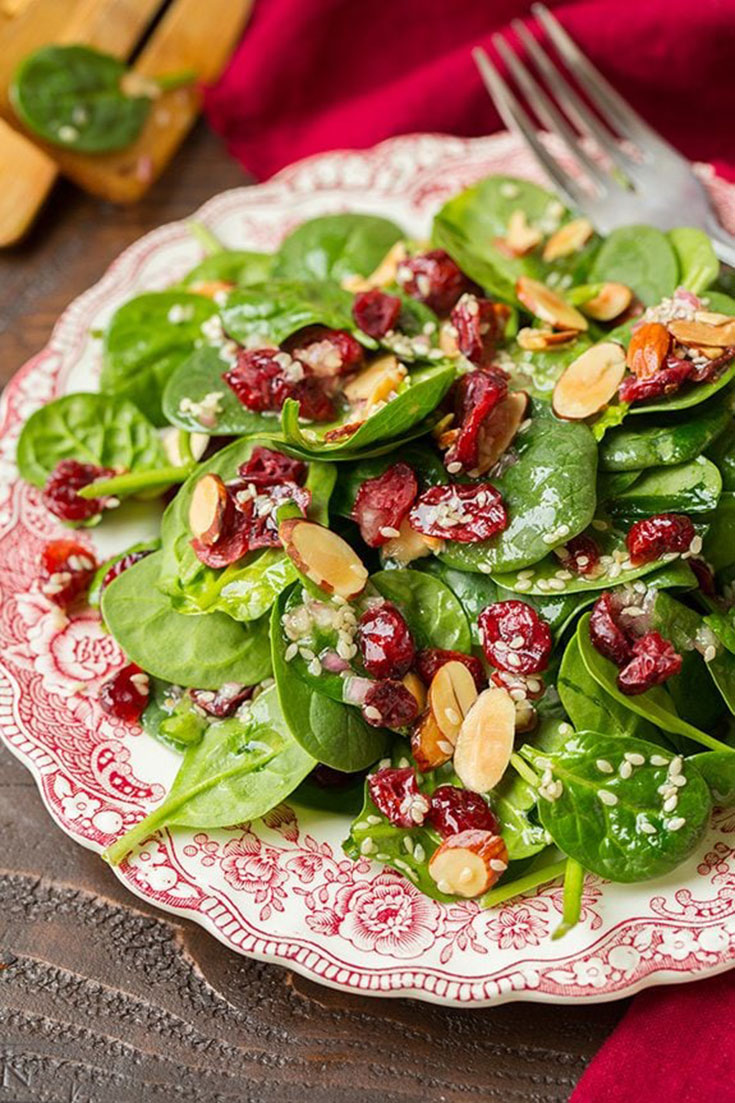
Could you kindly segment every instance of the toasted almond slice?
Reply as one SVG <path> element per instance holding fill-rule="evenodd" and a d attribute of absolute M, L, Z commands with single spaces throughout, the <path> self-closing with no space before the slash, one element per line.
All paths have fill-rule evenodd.
<path fill-rule="evenodd" d="M 431 709 L 427 709 L 414 726 L 411 736 L 411 751 L 420 772 L 428 772 L 444 764 L 453 756 L 453 746 L 441 731 Z"/>
<path fill-rule="evenodd" d="M 485 892 L 496 882 L 507 867 L 509 858 L 506 845 L 502 837 L 488 831 L 469 829 L 447 837 L 429 859 L 429 872 L 439 891 L 447 895 L 458 895 L 465 898 L 473 898 Z"/>
<path fill-rule="evenodd" d="M 493 410 L 481 427 L 478 438 L 478 467 L 471 473 L 474 478 L 490 470 L 512 443 L 525 416 L 530 398 L 526 392 L 512 392 Z"/>
<path fill-rule="evenodd" d="M 403 677 L 402 682 L 415 698 L 420 712 L 426 708 L 427 694 L 426 688 L 423 682 L 415 672 L 409 672 Z"/>
<path fill-rule="evenodd" d="M 315 522 L 292 517 L 279 525 L 279 536 L 286 552 L 299 571 L 328 594 L 335 594 L 348 600 L 354 598 L 364 589 L 368 576 L 367 569 L 349 544 L 334 532 Z"/>
<path fill-rule="evenodd" d="M 344 387 L 344 395 L 353 406 L 364 406 L 366 413 L 378 403 L 387 399 L 389 395 L 399 387 L 407 375 L 407 369 L 392 353 L 378 358 L 365 368 Z"/>
<path fill-rule="evenodd" d="M 551 262 L 579 251 L 594 233 L 592 223 L 587 218 L 577 218 L 560 227 L 547 241 L 542 254 L 544 262 Z"/>
<path fill-rule="evenodd" d="M 524 255 L 541 243 L 543 236 L 539 230 L 528 223 L 525 212 L 521 209 L 516 209 L 511 213 L 505 238 L 505 244 L 512 254 L 517 257 Z"/>
<path fill-rule="evenodd" d="M 702 310 L 697 310 L 694 314 L 694 320 L 709 325 L 718 326 L 728 324 L 733 321 L 733 316 L 718 312 L 714 312 Z"/>
<path fill-rule="evenodd" d="M 506 689 L 492 686 L 481 693 L 467 714 L 460 728 L 456 742 L 454 758 L 454 769 L 465 787 L 475 792 L 486 793 L 500 781 L 508 765 L 513 748 L 516 718 L 515 703 Z"/>
<path fill-rule="evenodd" d="M 222 532 L 227 514 L 231 507 L 227 490 L 223 481 L 218 475 L 210 473 L 203 476 L 195 485 L 190 504 L 188 517 L 190 529 L 194 537 L 207 546 L 213 545 L 218 539 Z"/>
<path fill-rule="evenodd" d="M 417 559 L 425 557 L 439 551 L 442 545 L 441 539 L 424 535 L 418 532 L 411 527 L 407 519 L 403 519 L 399 527 L 399 536 L 390 538 L 382 547 L 383 558 L 393 560 L 403 567 Z"/>
<path fill-rule="evenodd" d="M 626 363 L 629 369 L 640 379 L 648 379 L 658 372 L 662 367 L 671 346 L 671 337 L 669 331 L 660 322 L 639 324 L 632 333 L 626 356 Z"/>
<path fill-rule="evenodd" d="M 611 321 L 627 310 L 633 300 L 633 291 L 623 283 L 609 282 L 604 284 L 598 294 L 580 306 L 581 311 L 587 316 L 597 321 L 604 322 Z"/>
<path fill-rule="evenodd" d="M 516 338 L 520 347 L 528 351 L 543 351 L 549 348 L 567 343 L 575 339 L 579 335 L 577 330 L 562 330 L 556 331 L 544 329 L 536 329 L 529 327 L 524 327 L 518 333 Z"/>
<path fill-rule="evenodd" d="M 357 275 L 345 277 L 341 282 L 343 288 L 354 293 L 385 287 L 395 282 L 398 267 L 406 258 L 408 254 L 405 242 L 399 241 L 394 244 L 374 271 L 365 278 Z"/>
<path fill-rule="evenodd" d="M 697 321 L 675 320 L 668 323 L 668 330 L 679 343 L 687 347 L 701 346 L 721 349 L 735 345 L 735 318 L 730 318 L 727 323 L 712 325 Z"/>
<path fill-rule="evenodd" d="M 558 329 L 566 330 L 585 331 L 588 327 L 588 322 L 578 310 L 566 302 L 561 296 L 539 281 L 526 276 L 520 276 L 516 283 L 516 294 L 520 302 L 530 313 Z"/>
<path fill-rule="evenodd" d="M 557 416 L 570 420 L 582 420 L 601 411 L 614 396 L 625 374 L 625 353 L 621 346 L 614 342 L 602 342 L 587 349 L 567 367 L 555 386 L 552 399 L 552 407 Z"/>
<path fill-rule="evenodd" d="M 464 664 L 453 660 L 440 667 L 433 679 L 429 688 L 428 699 L 429 706 L 442 736 L 453 746 L 464 719 L 477 698 L 477 689 L 472 675 Z"/>
<path fill-rule="evenodd" d="M 723 351 L 721 348 L 703 347 L 697 347 L 696 352 L 701 355 L 710 360 L 714 360 L 718 359 L 723 355 Z"/>

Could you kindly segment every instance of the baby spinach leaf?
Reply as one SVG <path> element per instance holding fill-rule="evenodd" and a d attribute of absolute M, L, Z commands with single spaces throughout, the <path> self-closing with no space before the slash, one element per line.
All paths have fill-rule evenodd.
<path fill-rule="evenodd" d="M 160 540 L 145 542 L 138 542 L 125 548 L 118 553 L 105 560 L 100 564 L 92 578 L 87 595 L 87 604 L 94 609 L 99 607 L 102 591 L 102 584 L 108 572 L 115 564 L 128 555 L 139 551 L 150 552 L 158 550 L 160 546 Z"/>
<path fill-rule="evenodd" d="M 363 804 L 364 794 L 364 779 L 361 773 L 353 775 L 346 775 L 345 780 L 334 784 L 321 784 L 313 774 L 309 775 L 305 779 L 291 795 L 290 802 L 310 809 L 348 816 L 353 819 L 359 812 Z"/>
<path fill-rule="evenodd" d="M 198 348 L 174 370 L 165 387 L 162 397 L 163 415 L 170 424 L 190 432 L 215 432 L 219 435 L 244 435 L 278 433 L 281 428 L 278 413 L 259 413 L 244 406 L 224 380 L 223 375 L 228 366 L 222 359 L 214 346 Z M 209 411 L 203 412 L 201 404 L 209 405 L 215 395 L 217 411 L 214 415 L 214 425 L 209 419 Z"/>
<path fill-rule="evenodd" d="M 430 574 L 410 569 L 383 570 L 371 576 L 370 581 L 382 596 L 396 605 L 405 617 L 417 646 L 455 650 L 469 653 L 472 645 L 469 623 L 459 600 L 448 586 Z"/>
<path fill-rule="evenodd" d="M 510 520 L 506 530 L 488 541 L 472 544 L 447 541 L 439 557 L 450 566 L 465 570 L 498 574 L 526 567 L 543 559 L 553 546 L 562 544 L 585 529 L 594 516 L 597 447 L 591 432 L 583 423 L 559 422 L 541 405 L 536 402 L 530 427 L 516 438 L 513 448 L 515 459 L 493 483 L 502 496 Z"/>
<path fill-rule="evenodd" d="M 546 832 L 534 815 L 538 800 L 536 789 L 511 768 L 507 770 L 503 778 L 490 794 L 491 804 L 502 825 L 502 836 L 508 849 L 509 860 L 518 861 L 539 853 L 547 847 L 548 839 Z"/>
<path fill-rule="evenodd" d="M 514 367 L 508 366 L 515 387 L 525 390 L 534 397 L 549 401 L 556 384 L 567 367 L 591 346 L 592 342 L 586 334 L 582 334 L 573 341 L 558 348 L 535 352 L 521 349 L 516 343 L 507 350 Z"/>
<path fill-rule="evenodd" d="M 162 552 L 156 552 L 130 567 L 105 588 L 101 601 L 102 615 L 110 631 L 129 659 L 154 676 L 178 685 L 218 690 L 226 681 L 249 685 L 257 683 L 270 675 L 271 669 L 267 618 L 253 622 L 246 627 L 220 613 L 204 616 L 183 616 L 174 610 L 168 597 L 157 588 Z"/>
<path fill-rule="evenodd" d="M 725 613 L 712 613 L 704 618 L 704 624 L 714 632 L 718 639 L 728 651 L 735 654 L 735 608 L 731 608 Z"/>
<path fill-rule="evenodd" d="M 699 772 L 709 786 L 715 805 L 719 807 L 732 807 L 735 803 L 735 755 L 731 752 L 722 752 L 708 751 L 696 754 L 688 760 Z"/>
<path fill-rule="evenodd" d="M 156 426 L 165 424 L 160 399 L 166 383 L 177 367 L 189 359 L 195 342 L 202 339 L 201 326 L 219 309 L 209 298 L 184 291 L 170 291 L 144 293 L 124 303 L 114 314 L 105 331 L 103 341 L 103 362 L 100 383 L 101 391 L 119 398 L 129 398 Z"/>
<path fill-rule="evenodd" d="M 706 518 L 710 526 L 704 537 L 703 555 L 718 574 L 730 568 L 735 562 L 735 492 L 727 492 L 721 494 L 716 510 Z"/>
<path fill-rule="evenodd" d="M 177 752 L 185 751 L 193 743 L 199 742 L 207 726 L 207 719 L 193 710 L 191 699 L 183 695 L 181 688 L 151 676 L 149 702 L 141 717 L 141 725 L 146 733 Z M 163 727 L 172 719 L 175 736 Z"/>
<path fill-rule="evenodd" d="M 686 384 L 678 391 L 661 399 L 655 399 L 644 402 L 636 403 L 629 408 L 628 413 L 632 415 L 640 415 L 658 412 L 674 412 L 680 410 L 687 410 L 704 402 L 720 392 L 735 379 L 735 360 L 734 362 L 723 369 L 717 378 L 708 383 Z"/>
<path fill-rule="evenodd" d="M 352 275 L 366 276 L 374 271 L 394 244 L 404 236 L 402 230 L 394 223 L 379 216 L 355 213 L 342 213 L 317 217 L 303 223 L 285 237 L 277 254 L 274 274 L 278 277 L 308 280 L 339 280 Z"/>
<path fill-rule="evenodd" d="M 668 680 L 667 685 L 681 713 L 686 715 L 685 706 L 694 707 L 704 723 L 714 727 L 722 712 L 718 696 L 706 677 L 699 678 L 700 691 L 696 685 L 696 670 L 702 676 L 705 668 L 731 712 L 735 713 L 735 656 L 725 648 L 717 648 L 717 654 L 707 663 L 694 645 L 703 645 L 702 633 L 705 626 L 701 614 L 679 602 L 668 593 L 658 592 L 652 605 L 652 626 L 671 642 L 684 659 L 681 674 Z"/>
<path fill-rule="evenodd" d="M 732 421 L 731 412 L 727 404 L 722 402 L 729 415 L 727 428 L 707 450 L 707 455 L 718 467 L 722 476 L 724 491 L 735 491 L 735 422 Z"/>
<path fill-rule="evenodd" d="M 335 283 L 287 279 L 271 279 L 266 283 L 246 287 L 231 292 L 221 313 L 224 328 L 228 335 L 246 347 L 256 347 L 259 341 L 267 345 L 280 345 L 295 332 L 306 326 L 320 324 L 333 328 L 353 331 L 364 344 L 373 345 L 372 341 L 356 329 L 351 313 L 352 296 Z"/>
<path fill-rule="evenodd" d="M 167 462 L 159 436 L 147 418 L 130 402 L 112 398 L 104 394 L 76 393 L 58 398 L 35 411 L 24 425 L 17 445 L 17 461 L 21 477 L 34 485 L 42 487 L 60 460 L 68 459 L 108 467 L 141 470 L 158 468 Z"/>
<path fill-rule="evenodd" d="M 281 629 L 281 619 L 286 609 L 289 592 L 284 590 L 275 601 L 271 617 L 271 637 L 273 672 L 283 715 L 290 732 L 299 744 L 318 761 L 339 770 L 351 772 L 368 768 L 384 753 L 390 738 L 388 731 L 369 726 L 356 708 L 333 699 L 309 686 L 296 675 L 285 658 L 286 642 Z"/>
<path fill-rule="evenodd" d="M 612 231 L 602 244 L 592 264 L 589 276 L 589 282 L 620 282 L 630 287 L 646 306 L 651 306 L 672 295 L 679 281 L 679 268 L 676 253 L 670 241 L 663 232 L 651 226 L 639 224 L 621 227 Z"/>
<path fill-rule="evenodd" d="M 703 302 L 708 310 L 729 315 L 735 315 L 735 299 L 729 295 L 717 290 L 709 290 L 703 298 Z M 722 271 L 731 271 L 729 268 Z"/>
<path fill-rule="evenodd" d="M 280 710 L 275 688 L 258 695 L 251 707 L 249 719 L 235 717 L 211 723 L 202 742 L 187 751 L 170 792 L 162 804 L 108 849 L 103 856 L 111 865 L 116 865 L 136 846 L 158 830 L 175 826 L 208 829 L 230 826 L 260 817 L 286 798 L 313 768 L 314 760 L 292 739 Z"/>
<path fill-rule="evenodd" d="M 630 486 L 608 502 L 607 508 L 611 515 L 629 518 L 645 517 L 669 511 L 691 514 L 705 513 L 715 509 L 722 489 L 722 481 L 718 468 L 703 456 L 699 456 L 695 459 L 675 466 L 648 469 Z"/>
<path fill-rule="evenodd" d="M 693 415 L 688 412 L 676 413 L 665 419 L 649 417 L 640 419 L 628 426 L 622 426 L 611 429 L 600 444 L 599 455 L 600 469 L 605 472 L 619 472 L 640 471 L 645 468 L 680 464 L 697 458 L 720 437 L 731 421 L 734 391 L 724 396 L 719 395 L 699 407 Z M 710 458 L 717 461 L 710 451 Z"/>
<path fill-rule="evenodd" d="M 612 881 L 628 883 L 663 875 L 682 863 L 696 848 L 708 826 L 712 802 L 707 785 L 689 759 L 683 762 L 680 775 L 686 782 L 676 789 L 678 801 L 674 812 L 664 812 L 660 787 L 666 785 L 670 766 L 654 765 L 651 760 L 665 757 L 658 746 L 639 739 L 610 736 L 588 731 L 571 735 L 561 749 L 540 755 L 527 744 L 522 751 L 531 762 L 550 770 L 554 781 L 561 783 L 561 794 L 553 800 L 540 799 L 538 813 L 542 824 L 562 851 L 579 862 L 584 868 Z M 632 766 L 631 776 L 620 775 L 620 768 L 624 762 Z M 603 773 L 598 763 L 609 763 L 614 771 Z M 630 763 L 630 754 L 644 759 Z"/>
<path fill-rule="evenodd" d="M 234 284 L 241 287 L 264 283 L 271 275 L 274 259 L 272 254 L 250 251 L 223 249 L 205 258 L 188 273 L 182 282 L 182 287 L 190 287 L 195 284 L 220 281 Z"/>
<path fill-rule="evenodd" d="M 710 240 L 706 233 L 700 229 L 692 227 L 682 227 L 670 230 L 667 235 L 676 255 L 679 269 L 679 284 L 697 295 L 703 292 L 718 278 L 720 265 Z"/>

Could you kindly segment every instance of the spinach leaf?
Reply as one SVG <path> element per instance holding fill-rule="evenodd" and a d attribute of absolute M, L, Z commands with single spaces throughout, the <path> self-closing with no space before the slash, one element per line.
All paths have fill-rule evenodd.
<path fill-rule="evenodd" d="M 679 284 L 696 294 L 704 292 L 719 276 L 720 265 L 709 238 L 701 229 L 690 227 L 682 227 L 670 230 L 667 235 L 676 255 L 679 269 Z"/>
<path fill-rule="evenodd" d="M 160 540 L 145 542 L 138 542 L 126 548 L 100 563 L 91 581 L 87 595 L 87 604 L 93 608 L 99 608 L 102 592 L 102 584 L 109 570 L 118 562 L 130 554 L 138 552 L 152 552 L 160 549 Z"/>
<path fill-rule="evenodd" d="M 712 613 L 704 618 L 705 625 L 713 631 L 718 639 L 729 652 L 735 654 L 735 608 L 729 608 L 726 613 Z"/>
<path fill-rule="evenodd" d="M 493 483 L 502 496 L 510 521 L 505 531 L 488 541 L 472 544 L 447 541 L 439 557 L 448 565 L 459 569 L 497 574 L 523 568 L 544 558 L 554 545 L 560 545 L 585 529 L 594 516 L 597 447 L 591 432 L 585 424 L 559 421 L 537 402 L 529 428 L 517 437 L 513 449 L 515 459 Z"/>
<path fill-rule="evenodd" d="M 210 721 L 203 711 L 196 709 L 190 696 L 181 692 L 181 688 L 153 677 L 150 681 L 150 695 L 149 702 L 141 717 L 141 725 L 146 733 L 176 751 L 186 751 L 188 747 L 201 741 Z"/>
<path fill-rule="evenodd" d="M 277 254 L 274 274 L 278 277 L 307 280 L 339 280 L 352 275 L 366 276 L 374 271 L 394 244 L 404 236 L 402 230 L 394 223 L 379 216 L 355 213 L 343 213 L 314 218 L 301 224 L 284 239 Z"/>
<path fill-rule="evenodd" d="M 728 294 L 715 290 L 709 290 L 703 298 L 703 302 L 708 310 L 731 315 L 735 315 L 735 299 Z"/>
<path fill-rule="evenodd" d="M 645 517 L 669 511 L 691 514 L 706 513 L 716 508 L 722 488 L 722 481 L 718 468 L 703 456 L 698 456 L 695 460 L 669 467 L 652 468 L 646 471 L 630 486 L 608 502 L 607 508 L 611 515 L 629 518 Z"/>
<path fill-rule="evenodd" d="M 599 455 L 600 469 L 605 472 L 619 472 L 640 471 L 645 468 L 680 464 L 698 458 L 715 440 L 714 450 L 718 448 L 719 440 L 732 419 L 734 392 L 730 392 L 725 396 L 718 396 L 700 406 L 693 415 L 688 412 L 676 413 L 665 419 L 648 417 L 640 419 L 630 426 L 622 426 L 611 429 L 600 444 Z M 717 462 L 710 450 L 710 458 Z"/>
<path fill-rule="evenodd" d="M 410 569 L 394 569 L 381 571 L 371 575 L 370 581 L 382 596 L 396 605 L 405 617 L 418 648 L 427 647 L 470 652 L 472 644 L 469 624 L 461 603 L 449 587 L 430 574 Z"/>
<path fill-rule="evenodd" d="M 259 342 L 268 345 L 280 345 L 296 331 L 313 324 L 322 324 L 330 328 L 351 330 L 365 345 L 375 344 L 356 328 L 351 314 L 352 296 L 335 283 L 297 280 L 271 279 L 266 283 L 247 287 L 231 292 L 221 313 L 224 329 L 230 337 L 246 347 L 256 347 Z"/>
<path fill-rule="evenodd" d="M 312 774 L 308 776 L 291 795 L 290 802 L 310 809 L 354 817 L 358 814 L 363 804 L 364 780 L 362 773 L 346 775 L 344 781 L 323 784 Z"/>
<path fill-rule="evenodd" d="M 217 313 L 217 307 L 209 298 L 184 291 L 148 292 L 129 300 L 116 311 L 105 330 L 103 341 L 103 361 L 99 390 L 117 397 L 130 399 L 156 426 L 165 424 L 160 399 L 166 383 L 177 367 L 189 358 L 196 341 L 202 339 L 201 325 Z"/>
<path fill-rule="evenodd" d="M 718 574 L 735 564 L 735 491 L 721 494 L 716 510 L 706 518 L 710 526 L 704 537 L 703 555 Z"/>
<path fill-rule="evenodd" d="M 686 714 L 682 706 L 694 707 L 704 719 L 709 716 L 709 726 L 714 726 L 722 713 L 718 696 L 705 676 L 700 679 L 701 690 L 697 692 L 696 669 L 702 674 L 705 667 L 731 712 L 735 714 L 735 656 L 725 648 L 717 648 L 717 654 L 707 663 L 695 648 L 695 644 L 703 645 L 702 632 L 705 627 L 703 617 L 665 592 L 657 592 L 652 608 L 652 626 L 671 642 L 684 659 L 681 674 L 668 680 L 667 685 L 681 713 Z"/>
<path fill-rule="evenodd" d="M 285 659 L 286 644 L 281 629 L 281 619 L 285 611 L 289 592 L 284 590 L 275 601 L 271 618 L 271 639 L 273 672 L 284 719 L 293 737 L 305 751 L 318 761 L 339 770 L 350 772 L 365 769 L 374 763 L 385 752 L 390 736 L 385 730 L 369 726 L 355 708 L 333 699 L 313 689 L 296 676 Z"/>
<path fill-rule="evenodd" d="M 157 589 L 162 553 L 156 552 L 130 567 L 105 588 L 101 601 L 102 615 L 110 631 L 129 659 L 154 676 L 178 685 L 218 690 L 226 681 L 249 685 L 257 683 L 270 675 L 271 669 L 267 618 L 256 621 L 245 627 L 219 612 L 208 616 L 183 616 L 174 610 L 169 599 Z"/>
<path fill-rule="evenodd" d="M 627 413 L 631 415 L 640 415 L 658 412 L 672 412 L 689 409 L 702 403 L 720 392 L 735 379 L 735 361 L 721 371 L 719 376 L 709 383 L 686 384 L 678 391 L 661 399 L 655 399 L 644 402 L 636 403 L 629 408 Z"/>
<path fill-rule="evenodd" d="M 549 401 L 555 386 L 565 369 L 587 349 L 591 347 L 592 341 L 586 334 L 582 334 L 573 341 L 558 348 L 539 351 L 522 350 L 516 343 L 509 348 L 508 353 L 513 366 L 508 366 L 514 386 L 527 391 L 534 397 Z"/>
<path fill-rule="evenodd" d="M 535 816 L 535 811 L 538 801 L 537 790 L 512 768 L 507 770 L 503 778 L 493 790 L 490 795 L 491 804 L 502 825 L 501 833 L 508 849 L 509 860 L 518 861 L 539 853 L 547 847 L 548 839 L 546 832 Z"/>
<path fill-rule="evenodd" d="M 313 768 L 314 760 L 292 739 L 280 710 L 275 688 L 263 693 L 253 702 L 248 720 L 235 717 L 211 723 L 202 742 L 187 751 L 170 792 L 162 804 L 108 849 L 103 856 L 111 865 L 116 865 L 136 846 L 156 831 L 177 826 L 210 829 L 229 826 L 260 817 L 286 798 Z"/>
<path fill-rule="evenodd" d="M 677 804 L 673 812 L 664 812 L 660 787 L 667 785 L 672 758 L 664 765 L 653 764 L 664 757 L 660 747 L 643 740 L 631 738 L 623 739 L 594 732 L 579 732 L 569 737 L 561 750 L 540 754 L 526 744 L 522 751 L 531 763 L 550 771 L 554 782 L 561 784 L 558 797 L 539 801 L 538 813 L 542 824 L 562 851 L 589 870 L 612 881 L 628 883 L 663 875 L 677 866 L 693 853 L 707 828 L 712 807 L 708 786 L 690 760 L 677 759 L 685 784 L 676 788 Z M 602 772 L 600 762 L 612 765 L 612 772 Z M 629 775 L 619 773 L 624 763 L 632 768 Z"/>
<path fill-rule="evenodd" d="M 211 346 L 198 349 L 176 368 L 166 384 L 162 397 L 163 415 L 170 424 L 190 432 L 215 432 L 219 435 L 244 435 L 278 433 L 280 429 L 279 415 L 275 413 L 259 413 L 244 406 L 222 377 L 228 366 L 222 359 L 217 349 Z M 213 396 L 217 397 L 213 425 L 209 418 Z"/>
<path fill-rule="evenodd" d="M 612 231 L 602 244 L 592 264 L 589 276 L 589 282 L 620 282 L 630 287 L 646 306 L 651 306 L 672 295 L 679 281 L 679 268 L 676 253 L 665 233 L 651 226 L 639 224 L 621 227 Z"/>
<path fill-rule="evenodd" d="M 200 283 L 217 282 L 231 283 L 241 287 L 264 283 L 270 277 L 275 259 L 271 254 L 249 251 L 222 249 L 206 257 L 188 273 L 182 282 L 182 286 L 187 288 Z"/>
<path fill-rule="evenodd" d="M 707 451 L 707 455 L 718 467 L 722 476 L 724 491 L 735 491 L 735 424 L 729 416 L 727 430 L 722 433 Z M 722 403 L 726 411 L 730 413 L 727 403 Z"/>
<path fill-rule="evenodd" d="M 732 807 L 735 803 L 735 755 L 730 752 L 722 752 L 708 751 L 696 754 L 688 760 L 700 773 L 709 787 L 715 804 L 720 807 Z"/>
<path fill-rule="evenodd" d="M 131 402 L 116 400 L 103 394 L 76 393 L 61 397 L 36 410 L 25 423 L 17 445 L 17 462 L 21 477 L 34 485 L 42 487 L 50 474 L 61 460 L 73 458 L 81 462 L 108 467 L 143 470 L 159 467 L 167 462 L 159 436 L 148 420 Z"/>

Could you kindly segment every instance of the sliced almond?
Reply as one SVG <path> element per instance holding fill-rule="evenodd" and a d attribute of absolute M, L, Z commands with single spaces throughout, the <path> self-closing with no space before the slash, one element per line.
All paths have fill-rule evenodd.
<path fill-rule="evenodd" d="M 520 276 L 516 283 L 516 294 L 520 302 L 532 314 L 553 327 L 564 330 L 586 331 L 588 327 L 587 321 L 577 309 L 569 304 L 558 294 L 541 282 L 526 276 Z"/>
<path fill-rule="evenodd" d="M 710 360 L 716 360 L 723 356 L 723 350 L 720 348 L 703 347 L 699 346 L 696 350 L 698 354 L 699 354 Z"/>
<path fill-rule="evenodd" d="M 497 405 L 482 425 L 478 437 L 478 461 L 477 468 L 471 472 L 472 477 L 483 474 L 490 470 L 511 445 L 526 414 L 530 396 L 525 392 L 513 392 Z"/>
<path fill-rule="evenodd" d="M 335 594 L 348 600 L 354 598 L 364 589 L 368 576 L 367 569 L 349 544 L 334 532 L 318 523 L 298 518 L 291 518 L 279 524 L 279 536 L 286 552 L 299 571 L 328 594 Z"/>
<path fill-rule="evenodd" d="M 454 746 L 461 727 L 467 714 L 477 699 L 477 690 L 473 676 L 464 664 L 457 661 L 451 661 L 444 664 L 436 673 L 429 688 L 428 699 L 429 707 L 443 737 Z"/>
<path fill-rule="evenodd" d="M 594 232 L 591 222 L 585 218 L 579 218 L 571 221 L 562 226 L 547 240 L 542 254 L 543 260 L 549 263 L 577 252 L 585 245 Z"/>
<path fill-rule="evenodd" d="M 188 514 L 189 527 L 194 537 L 207 546 L 213 545 L 221 535 L 228 513 L 232 507 L 224 482 L 218 475 L 209 473 L 198 480 L 193 491 Z"/>
<path fill-rule="evenodd" d="M 515 209 L 510 217 L 504 241 L 507 247 L 515 257 L 523 256 L 542 242 L 543 235 L 539 230 L 528 223 L 525 212 L 521 209 Z"/>
<path fill-rule="evenodd" d="M 366 413 L 379 403 L 386 400 L 392 392 L 396 391 L 408 374 L 405 366 L 399 362 L 393 354 L 388 354 L 378 358 L 354 377 L 343 389 L 345 396 L 351 405 L 364 408 Z"/>
<path fill-rule="evenodd" d="M 714 312 L 701 310 L 697 310 L 694 314 L 694 320 L 700 322 L 710 325 L 717 326 L 729 324 L 733 321 L 733 316 L 718 312 Z"/>
<path fill-rule="evenodd" d="M 657 373 L 662 367 L 671 346 L 671 336 L 667 328 L 659 322 L 644 323 L 636 327 L 632 333 L 626 356 L 626 362 L 629 369 L 640 379 L 648 379 Z"/>
<path fill-rule="evenodd" d="M 544 329 L 536 329 L 529 327 L 524 327 L 518 333 L 516 338 L 520 347 L 528 351 L 541 351 L 570 342 L 578 337 L 578 330 L 562 330 L 556 331 Z"/>
<path fill-rule="evenodd" d="M 426 536 L 414 530 L 410 525 L 407 519 L 403 519 L 399 528 L 399 536 L 391 538 L 382 546 L 382 556 L 404 566 L 415 560 L 432 554 L 441 549 L 442 542 L 439 538 Z"/>
<path fill-rule="evenodd" d="M 403 677 L 402 681 L 404 685 L 415 698 L 419 711 L 422 712 L 426 708 L 427 694 L 426 688 L 423 682 L 416 673 L 410 672 Z"/>
<path fill-rule="evenodd" d="M 473 898 L 486 892 L 499 878 L 507 868 L 509 859 L 506 845 L 502 837 L 488 831 L 469 829 L 446 838 L 429 860 L 429 872 L 439 891 L 447 895 L 457 895 L 467 898 Z"/>
<path fill-rule="evenodd" d="M 226 294 L 233 289 L 236 285 L 232 283 L 219 280 L 211 280 L 207 281 L 199 281 L 190 285 L 189 290 L 194 293 L 213 299 L 220 294 Z"/>
<path fill-rule="evenodd" d="M 376 288 L 381 288 L 396 282 L 396 274 L 399 266 L 409 255 L 404 241 L 398 241 L 391 248 L 374 271 L 366 277 L 356 275 L 345 277 L 341 282 L 343 288 L 354 293 L 358 293 Z"/>
<path fill-rule="evenodd" d="M 720 349 L 735 346 L 735 318 L 730 318 L 727 323 L 721 323 L 713 325 L 699 321 L 673 320 L 668 325 L 669 333 L 682 345 L 689 347 L 701 346 Z"/>
<path fill-rule="evenodd" d="M 420 772 L 428 772 L 446 763 L 452 756 L 454 748 L 440 729 L 431 709 L 427 709 L 414 726 L 411 736 L 411 751 Z"/>
<path fill-rule="evenodd" d="M 596 321 L 605 322 L 611 321 L 627 310 L 633 299 L 633 293 L 631 289 L 622 283 L 609 282 L 604 284 L 597 295 L 580 305 L 581 312 Z"/>
<path fill-rule="evenodd" d="M 466 716 L 460 728 L 455 745 L 454 762 L 455 771 L 466 788 L 479 793 L 486 793 L 500 781 L 506 771 L 513 748 L 516 718 L 515 704 L 507 690 L 492 686 L 481 693 Z"/>
<path fill-rule="evenodd" d="M 567 367 L 555 386 L 552 399 L 552 407 L 558 417 L 570 420 L 582 420 L 600 412 L 614 397 L 625 374 L 625 353 L 621 346 L 614 342 L 602 342 L 587 349 Z"/>

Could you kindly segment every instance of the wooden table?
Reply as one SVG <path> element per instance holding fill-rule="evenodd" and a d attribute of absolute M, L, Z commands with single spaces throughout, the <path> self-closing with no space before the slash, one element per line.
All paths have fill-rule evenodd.
<path fill-rule="evenodd" d="M 623 1013 L 625 1002 L 577 1008 L 515 1003 L 495 1010 L 457 1011 L 409 1001 L 361 998 L 318 987 L 279 967 L 255 963 L 228 951 L 195 925 L 158 912 L 127 894 L 98 857 L 75 844 L 52 825 L 28 772 L 0 748 L 0 1103 L 192 1103 L 304 1103 L 436 1103 L 471 1099 L 547 1103 L 567 1100 L 586 1064 Z M 13 252 L 0 255 L 0 383 L 46 342 L 53 323 L 68 302 L 100 277 L 111 260 L 138 236 L 161 223 L 184 216 L 216 192 L 247 181 L 213 136 L 201 124 L 164 178 L 139 206 L 119 211 L 61 184 L 30 238 Z"/>

